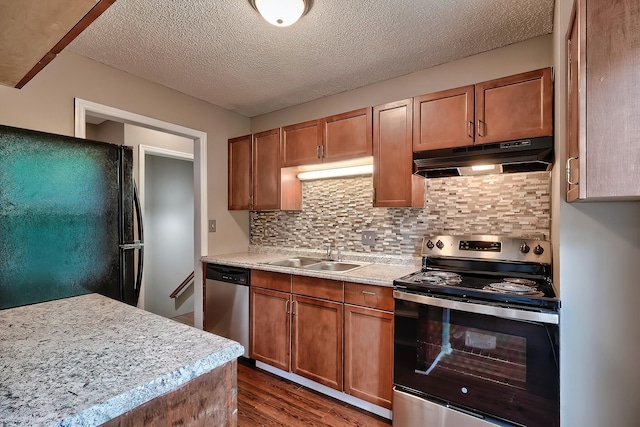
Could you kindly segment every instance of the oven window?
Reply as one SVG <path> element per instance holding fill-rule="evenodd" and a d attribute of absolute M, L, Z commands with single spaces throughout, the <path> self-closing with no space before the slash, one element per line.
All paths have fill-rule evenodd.
<path fill-rule="evenodd" d="M 426 310 L 419 310 L 417 345 L 417 358 L 416 373 L 428 375 L 436 369 L 444 370 L 510 385 L 521 388 L 526 388 L 527 372 L 527 338 L 475 326 L 477 322 L 461 322 L 456 315 L 456 323 L 451 323 L 451 309 L 438 309 Z"/>

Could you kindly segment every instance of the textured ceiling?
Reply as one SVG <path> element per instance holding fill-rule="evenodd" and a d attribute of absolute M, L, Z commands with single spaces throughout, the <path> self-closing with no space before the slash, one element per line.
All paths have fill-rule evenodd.
<path fill-rule="evenodd" d="M 250 117 L 270 112 L 348 90 L 385 80 L 503 46 L 551 33 L 553 20 L 553 0 L 315 0 L 311 11 L 293 26 L 278 29 L 264 21 L 246 0 L 118 0 L 68 47 L 71 51 Z"/>

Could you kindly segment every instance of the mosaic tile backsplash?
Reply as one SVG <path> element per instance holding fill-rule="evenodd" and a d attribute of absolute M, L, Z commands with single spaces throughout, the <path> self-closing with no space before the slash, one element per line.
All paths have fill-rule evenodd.
<path fill-rule="evenodd" d="M 429 179 L 425 180 L 425 205 L 423 209 L 407 208 L 372 208 L 372 177 L 361 177 L 308 181 L 302 183 L 303 205 L 302 211 L 251 211 L 250 216 L 250 245 L 324 250 L 330 244 L 334 247 L 343 246 L 347 252 L 352 252 L 419 256 L 423 236 L 427 234 L 500 234 L 549 239 L 550 233 L 550 201 L 551 179 L 549 171 L 511 174 Z M 373 230 L 376 234 L 375 246 L 364 246 L 361 241 L 362 230 Z"/>

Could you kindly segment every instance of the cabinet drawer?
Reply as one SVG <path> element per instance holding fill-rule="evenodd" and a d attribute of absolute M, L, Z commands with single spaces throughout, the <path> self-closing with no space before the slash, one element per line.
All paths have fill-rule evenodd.
<path fill-rule="evenodd" d="M 258 270 L 251 270 L 251 286 L 275 290 L 285 292 L 291 292 L 291 275 L 281 273 Z"/>
<path fill-rule="evenodd" d="M 345 303 L 373 308 L 388 311 L 394 311 L 393 288 L 349 282 L 345 282 L 344 292 Z"/>
<path fill-rule="evenodd" d="M 333 280 L 293 275 L 292 278 L 292 293 L 307 296 L 339 302 L 344 302 L 343 289 L 343 282 Z"/>

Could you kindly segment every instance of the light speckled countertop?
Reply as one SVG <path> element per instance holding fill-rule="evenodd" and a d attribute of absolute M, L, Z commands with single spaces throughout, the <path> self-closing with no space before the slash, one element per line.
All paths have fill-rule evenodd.
<path fill-rule="evenodd" d="M 345 254 L 342 261 L 361 263 L 366 265 L 351 271 L 343 272 L 320 271 L 270 265 L 268 262 L 285 258 L 296 255 L 301 256 L 322 257 L 322 253 L 301 250 L 281 251 L 267 251 L 252 248 L 247 252 L 218 255 L 213 255 L 202 257 L 203 262 L 239 267 L 307 276 L 359 283 L 393 287 L 393 280 L 414 272 L 421 268 L 420 259 L 408 257 L 400 257 L 379 255 L 357 254 Z"/>
<path fill-rule="evenodd" d="M 97 294 L 81 296 L 4 310 L 0 310 L 0 423 L 1 427 L 52 426 L 97 426 L 160 395 L 176 389 L 190 380 L 230 361 L 243 354 L 243 347 L 235 342 L 121 303 Z"/>

